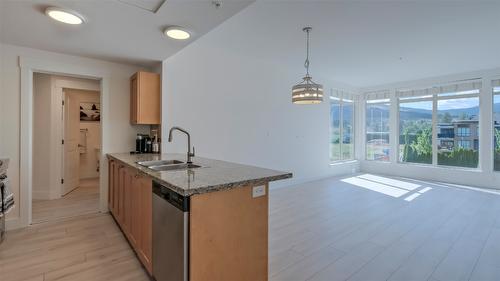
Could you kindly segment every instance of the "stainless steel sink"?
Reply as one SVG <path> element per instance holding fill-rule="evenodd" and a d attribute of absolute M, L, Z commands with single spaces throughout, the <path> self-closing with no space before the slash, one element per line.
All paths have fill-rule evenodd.
<path fill-rule="evenodd" d="M 191 169 L 198 168 L 202 167 L 202 166 L 194 164 L 182 163 L 178 164 L 162 165 L 153 166 L 149 166 L 148 168 L 156 171 L 169 171 L 174 170 Z"/>
<path fill-rule="evenodd" d="M 157 160 L 155 161 L 141 161 L 136 163 L 139 164 L 139 165 L 150 168 L 150 167 L 157 166 L 172 165 L 179 164 L 183 164 L 184 162 L 177 160 Z"/>

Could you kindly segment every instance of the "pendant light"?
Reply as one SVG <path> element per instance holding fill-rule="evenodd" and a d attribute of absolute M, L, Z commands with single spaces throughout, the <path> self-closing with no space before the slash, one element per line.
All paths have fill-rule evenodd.
<path fill-rule="evenodd" d="M 323 86 L 312 81 L 312 78 L 309 74 L 309 34 L 312 29 L 311 27 L 304 27 L 303 30 L 306 34 L 306 46 L 307 54 L 306 59 L 304 65 L 306 69 L 306 75 L 301 82 L 297 84 L 292 87 L 292 102 L 295 104 L 317 104 L 323 102 Z"/>

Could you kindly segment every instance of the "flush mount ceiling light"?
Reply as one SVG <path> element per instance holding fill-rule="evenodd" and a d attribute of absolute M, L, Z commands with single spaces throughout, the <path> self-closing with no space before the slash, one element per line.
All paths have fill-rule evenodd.
<path fill-rule="evenodd" d="M 177 26 L 169 26 L 171 27 L 167 27 L 164 31 L 164 34 L 169 37 L 173 39 L 180 40 L 184 40 L 190 38 L 190 33 L 181 27 Z"/>
<path fill-rule="evenodd" d="M 304 27 L 303 30 L 306 34 L 306 53 L 307 51 L 306 59 L 304 65 L 306 69 L 306 74 L 302 81 L 292 87 L 292 102 L 295 104 L 315 104 L 323 102 L 323 86 L 312 81 L 312 78 L 309 74 L 309 34 L 312 29 L 311 27 Z"/>
<path fill-rule="evenodd" d="M 45 14 L 55 20 L 61 22 L 68 24 L 74 25 L 78 25 L 84 23 L 85 21 L 84 17 L 79 14 L 76 12 L 71 10 L 59 8 L 57 7 L 49 7 L 45 10 Z"/>

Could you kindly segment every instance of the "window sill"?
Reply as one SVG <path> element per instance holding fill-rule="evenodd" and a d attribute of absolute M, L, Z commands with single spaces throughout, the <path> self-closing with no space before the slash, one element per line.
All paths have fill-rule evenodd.
<path fill-rule="evenodd" d="M 478 168 L 471 168 L 455 166 L 454 166 L 435 165 L 431 164 L 413 163 L 409 162 L 402 162 L 398 161 L 397 164 L 404 165 L 419 167 L 426 168 L 433 168 L 447 170 L 455 170 L 471 172 L 475 172 L 482 173 L 483 171 L 482 169 Z"/>
<path fill-rule="evenodd" d="M 342 160 L 330 162 L 330 164 L 328 165 L 332 166 L 348 164 L 355 164 L 359 162 L 358 160 L 354 159 L 352 160 Z"/>
<path fill-rule="evenodd" d="M 389 161 L 378 160 L 374 160 L 364 159 L 364 161 L 372 163 L 376 163 L 387 164 L 393 163 L 389 160 Z"/>

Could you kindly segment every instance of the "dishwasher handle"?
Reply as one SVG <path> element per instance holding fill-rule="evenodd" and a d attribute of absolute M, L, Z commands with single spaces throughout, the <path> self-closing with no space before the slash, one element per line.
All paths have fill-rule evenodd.
<path fill-rule="evenodd" d="M 153 194 L 161 198 L 178 209 L 184 212 L 189 212 L 190 202 L 189 198 L 188 196 L 184 196 L 159 183 L 155 181 L 153 181 Z"/>

